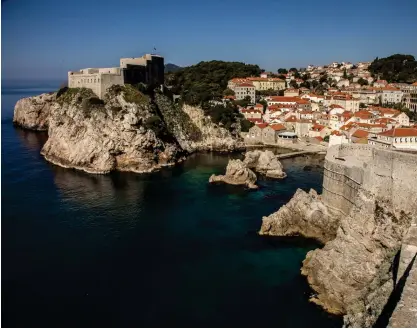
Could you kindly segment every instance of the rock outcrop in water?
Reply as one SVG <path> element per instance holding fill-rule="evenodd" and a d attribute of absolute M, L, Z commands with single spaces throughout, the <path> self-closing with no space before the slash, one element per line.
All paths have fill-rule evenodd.
<path fill-rule="evenodd" d="M 376 322 L 394 289 L 396 272 L 394 258 L 400 251 L 402 242 L 410 228 L 411 223 L 417 219 L 417 176 L 415 172 L 415 164 L 417 159 L 415 155 L 373 148 L 367 145 L 343 145 L 330 148 L 326 156 L 324 174 L 323 193 L 320 197 L 314 192 L 307 193 L 298 191 L 291 201 L 276 213 L 264 218 L 260 233 L 272 235 L 292 235 L 297 234 L 313 237 L 325 243 L 324 248 L 308 252 L 301 271 L 316 294 L 311 300 L 332 313 L 344 315 L 345 327 L 370 327 Z"/>
<path fill-rule="evenodd" d="M 251 189 L 257 189 L 256 182 L 257 178 L 254 172 L 248 168 L 241 160 L 237 159 L 238 160 L 230 160 L 227 166 L 225 175 L 214 175 L 210 176 L 209 181 L 211 183 L 221 182 L 233 185 L 244 185 Z"/>
<path fill-rule="evenodd" d="M 267 177 L 281 179 L 285 178 L 288 175 L 283 171 L 283 167 L 281 163 L 277 158 L 272 151 L 268 150 L 263 151 L 257 150 L 253 150 L 255 151 L 250 151 L 246 152 L 244 162 L 248 168 L 252 169 L 266 176 Z"/>
<path fill-rule="evenodd" d="M 340 218 L 338 213 L 327 207 L 322 202 L 321 197 L 315 190 L 311 189 L 309 194 L 299 188 L 290 201 L 276 212 L 267 217 L 264 217 L 260 233 L 262 235 L 288 236 L 299 235 L 309 238 L 313 238 L 323 243 L 331 240 L 335 238 Z"/>
<path fill-rule="evenodd" d="M 13 123 L 24 128 L 33 130 L 42 131 L 47 131 L 48 129 L 49 116 L 52 111 L 52 107 L 56 106 L 56 97 L 57 93 L 45 93 L 40 95 L 32 97 L 23 98 L 18 101 L 15 106 L 14 111 Z"/>
<path fill-rule="evenodd" d="M 64 167 L 77 169 L 92 173 L 107 173 L 114 170 L 140 172 L 149 172 L 182 160 L 186 154 L 198 151 L 232 151 L 242 149 L 244 145 L 240 133 L 240 122 L 235 123 L 230 131 L 212 122 L 201 109 L 186 105 L 180 106 L 175 105 L 163 94 L 155 93 L 152 99 L 130 86 L 112 86 L 103 100 L 98 99 L 91 90 L 82 88 L 61 89 L 58 93 L 44 94 L 19 100 L 15 106 L 14 123 L 28 129 L 41 130 L 48 130 L 49 137 L 41 152 L 48 161 Z"/>

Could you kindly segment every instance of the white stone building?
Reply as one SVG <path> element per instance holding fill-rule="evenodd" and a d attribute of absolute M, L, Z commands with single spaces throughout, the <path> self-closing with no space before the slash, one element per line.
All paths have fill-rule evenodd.
<path fill-rule="evenodd" d="M 241 83 L 237 83 L 228 88 L 233 90 L 235 94 L 236 100 L 241 100 L 248 96 L 250 97 L 252 105 L 253 104 L 255 103 L 255 88 L 253 84 L 248 82 L 243 82 Z"/>
<path fill-rule="evenodd" d="M 368 144 L 373 145 L 384 148 L 394 148 L 412 150 L 417 150 L 417 128 L 395 128 L 378 134 L 375 136 L 368 138 Z"/>

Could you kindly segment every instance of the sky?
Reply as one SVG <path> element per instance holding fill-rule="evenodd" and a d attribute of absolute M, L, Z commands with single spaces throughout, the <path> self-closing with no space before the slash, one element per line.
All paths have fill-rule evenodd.
<path fill-rule="evenodd" d="M 107 67 L 118 66 L 120 57 L 139 57 L 146 53 L 155 52 L 165 57 L 165 62 L 186 66 L 209 60 L 238 61 L 258 65 L 265 70 L 276 72 L 278 68 L 305 67 L 309 64 L 323 65 L 335 61 L 371 61 L 377 56 L 384 57 L 397 53 L 410 54 L 417 57 L 417 0 L 349 0 L 345 1 L 329 0 L 237 0 L 161 0 L 157 1 L 147 0 L 2 0 L 1 42 L 2 80 L 37 80 L 59 79 L 66 80 L 68 71 L 91 67 Z"/>

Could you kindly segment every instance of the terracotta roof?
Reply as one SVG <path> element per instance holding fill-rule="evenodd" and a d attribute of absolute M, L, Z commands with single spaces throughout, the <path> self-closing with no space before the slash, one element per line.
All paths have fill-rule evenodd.
<path fill-rule="evenodd" d="M 354 113 L 354 117 L 357 117 L 361 119 L 370 119 L 372 117 L 372 113 L 368 112 L 370 111 L 363 110 L 361 111 L 357 111 L 359 112 Z"/>
<path fill-rule="evenodd" d="M 263 105 L 258 103 L 255 105 L 255 108 L 263 108 Z"/>
<path fill-rule="evenodd" d="M 285 118 L 285 122 L 296 122 L 297 120 L 295 116 L 291 116 L 286 119 Z"/>
<path fill-rule="evenodd" d="M 411 85 L 413 86 L 417 86 L 417 82 L 415 82 Z"/>
<path fill-rule="evenodd" d="M 358 129 L 352 134 L 353 137 L 358 138 L 367 138 L 369 134 L 369 132 L 364 130 Z"/>
<path fill-rule="evenodd" d="M 336 108 L 340 108 L 344 109 L 345 108 L 337 104 L 333 104 L 329 106 L 329 107 L 333 109 Z"/>
<path fill-rule="evenodd" d="M 360 127 L 371 129 L 372 128 L 386 128 L 386 124 L 380 123 L 373 124 L 365 123 L 361 123 L 357 122 L 359 123 L 354 123 L 355 126 Z"/>
<path fill-rule="evenodd" d="M 331 133 L 331 135 L 341 136 L 341 133 L 339 131 L 333 130 Z"/>
<path fill-rule="evenodd" d="M 393 119 L 389 118 L 380 118 L 374 121 L 377 123 L 387 124 L 390 123 L 395 123 L 397 122 Z"/>
<path fill-rule="evenodd" d="M 279 107 L 276 105 L 272 105 L 268 106 L 268 108 L 270 111 L 274 111 L 279 110 Z"/>
<path fill-rule="evenodd" d="M 273 130 L 277 131 L 281 130 L 285 130 L 286 129 L 284 125 L 280 124 L 275 124 L 270 126 Z"/>
<path fill-rule="evenodd" d="M 322 140 L 323 142 L 323 138 L 319 136 L 314 137 L 321 142 Z"/>
<path fill-rule="evenodd" d="M 224 99 L 234 99 L 237 97 L 230 95 L 228 96 L 224 96 Z"/>
<path fill-rule="evenodd" d="M 257 126 L 262 129 L 268 126 L 268 124 L 266 123 L 258 123 L 260 124 L 256 123 Z"/>
<path fill-rule="evenodd" d="M 258 118 L 247 118 L 247 120 L 252 122 L 255 123 L 262 123 L 263 121 L 262 119 Z"/>
<path fill-rule="evenodd" d="M 270 78 L 254 77 L 248 77 L 247 80 L 252 81 L 256 81 L 273 82 L 283 82 L 285 81 L 279 78 Z"/>
<path fill-rule="evenodd" d="M 279 96 L 270 96 L 270 101 L 277 102 L 284 102 L 302 104 L 309 104 L 309 102 L 301 98 L 297 97 Z"/>
<path fill-rule="evenodd" d="M 254 87 L 252 83 L 243 82 L 245 83 L 240 83 L 236 85 L 239 87 L 251 87 L 255 88 Z"/>
<path fill-rule="evenodd" d="M 262 111 L 258 109 L 254 109 L 252 108 L 250 109 L 242 109 L 241 112 L 244 113 L 258 113 L 262 114 Z"/>
<path fill-rule="evenodd" d="M 377 134 L 381 136 L 394 137 L 400 137 L 417 136 L 417 129 L 415 128 L 395 128 L 390 130 Z"/>
<path fill-rule="evenodd" d="M 324 129 L 325 127 L 324 125 L 316 124 L 312 126 L 311 129 L 313 131 L 320 131 Z"/>

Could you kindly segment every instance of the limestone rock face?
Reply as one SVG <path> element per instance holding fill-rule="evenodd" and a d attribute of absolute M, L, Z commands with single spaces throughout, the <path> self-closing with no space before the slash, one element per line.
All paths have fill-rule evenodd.
<path fill-rule="evenodd" d="M 213 174 L 209 179 L 209 183 L 219 182 L 223 182 L 228 184 L 237 185 L 244 185 L 251 189 L 255 189 L 258 187 L 255 185 L 257 178 L 254 172 L 248 168 L 242 161 L 237 159 L 238 160 L 230 160 L 227 166 L 225 175 L 217 175 L 217 176 Z"/>
<path fill-rule="evenodd" d="M 336 236 L 336 232 L 338 227 L 340 218 L 336 213 L 324 205 L 319 194 L 313 189 L 308 193 L 298 188 L 296 192 L 290 201 L 276 212 L 262 219 L 262 225 L 259 233 L 262 235 L 287 236 L 299 235 L 310 238 L 314 238 L 320 242 L 325 243 L 331 240 Z"/>
<path fill-rule="evenodd" d="M 56 105 L 50 115 L 49 120 L 48 139 L 41 152 L 48 161 L 64 167 L 79 169 L 91 173 L 107 173 L 114 170 L 131 171 L 140 173 L 153 171 L 163 166 L 174 164 L 181 157 L 181 149 L 174 139 L 169 137 L 163 124 L 158 118 L 147 97 L 129 88 L 117 86 L 112 93 L 108 95 L 104 102 L 100 101 L 88 89 L 70 90 L 58 98 Z"/>
<path fill-rule="evenodd" d="M 303 263 L 302 271 L 315 293 L 310 300 L 332 313 L 344 315 L 344 326 L 349 327 L 370 327 L 374 325 L 393 291 L 396 272 L 395 257 L 398 253 L 410 227 L 417 217 L 417 199 L 416 195 L 417 177 L 413 170 L 417 159 L 415 155 L 375 148 L 367 145 L 349 145 L 329 147 L 324 168 L 323 193 L 320 197 L 315 192 L 305 193 L 299 189 L 289 202 L 275 213 L 264 218 L 260 233 L 281 236 L 298 234 L 315 238 L 326 244 L 323 248 L 310 251 Z"/>
<path fill-rule="evenodd" d="M 285 172 L 283 171 L 283 167 L 280 161 L 275 156 L 272 151 L 268 150 L 263 151 L 257 150 L 246 152 L 244 162 L 248 167 L 271 178 L 276 178 L 281 179 L 287 176 Z"/>
<path fill-rule="evenodd" d="M 233 125 L 231 131 L 217 124 L 213 123 L 210 117 L 206 116 L 201 108 L 188 105 L 175 105 L 164 95 L 156 94 L 155 100 L 166 123 L 168 128 L 176 138 L 181 147 L 185 150 L 191 153 L 197 151 L 220 151 L 227 152 L 244 149 L 244 142 L 240 135 L 240 123 L 238 122 Z"/>
<path fill-rule="evenodd" d="M 15 106 L 14 111 L 13 123 L 24 128 L 40 131 L 47 131 L 48 129 L 49 116 L 51 112 L 52 107 L 56 105 L 55 101 L 56 99 L 56 93 L 45 93 L 34 97 L 30 97 L 21 99 L 17 102 Z"/>

